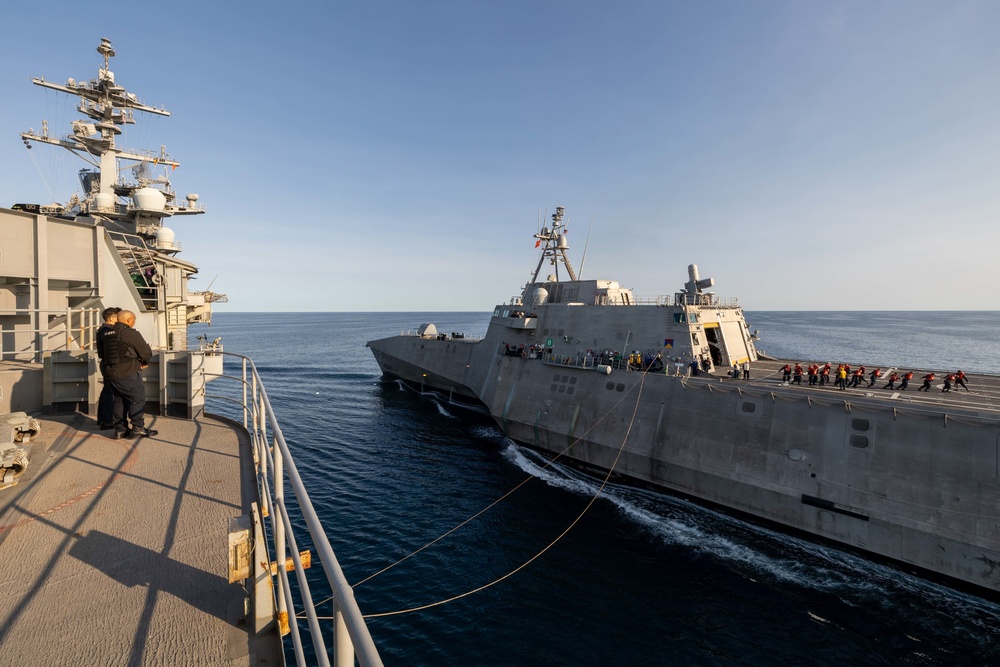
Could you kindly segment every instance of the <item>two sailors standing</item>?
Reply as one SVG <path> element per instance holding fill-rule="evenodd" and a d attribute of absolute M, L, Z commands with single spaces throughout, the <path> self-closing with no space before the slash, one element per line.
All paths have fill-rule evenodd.
<path fill-rule="evenodd" d="M 133 328 L 136 318 L 133 312 L 124 309 L 117 313 L 117 321 L 108 326 L 108 309 L 104 312 L 106 324 L 99 329 L 96 342 L 106 389 L 110 388 L 114 403 L 111 421 L 115 439 L 156 435 L 157 431 L 145 427 L 144 419 L 145 391 L 140 371 L 147 367 L 152 356 L 152 350 L 141 334 Z"/>

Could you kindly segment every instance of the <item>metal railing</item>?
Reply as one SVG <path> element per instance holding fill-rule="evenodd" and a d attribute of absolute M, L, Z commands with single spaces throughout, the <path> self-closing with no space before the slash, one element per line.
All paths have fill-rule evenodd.
<path fill-rule="evenodd" d="M 448 333 L 440 332 L 430 335 L 420 333 L 419 330 L 400 330 L 400 336 L 430 338 L 428 339 L 446 340 L 452 342 L 477 342 L 483 340 L 483 336 L 467 335 L 460 332 L 456 337 L 455 332 Z"/>
<path fill-rule="evenodd" d="M 242 387 L 242 401 L 221 395 L 206 394 L 206 397 L 236 402 L 242 408 L 243 424 L 251 438 L 264 516 L 268 517 L 273 551 L 273 562 L 277 564 L 276 597 L 281 634 L 291 633 L 296 664 L 306 666 L 302 640 L 297 622 L 288 623 L 290 610 L 295 609 L 288 573 L 284 565 L 290 555 L 293 565 L 303 612 L 318 665 L 330 665 L 330 659 L 299 552 L 286 502 L 285 481 L 290 484 L 332 592 L 334 605 L 333 664 L 337 667 L 352 667 L 357 659 L 361 667 L 381 666 L 382 662 L 363 617 L 297 469 L 255 365 L 249 357 L 227 352 L 218 353 L 241 360 L 241 376 L 220 375 L 216 377 L 239 381 Z"/>
<path fill-rule="evenodd" d="M 626 298 L 622 292 L 614 295 L 600 294 L 593 297 L 592 305 L 605 306 L 622 306 L 651 305 L 662 307 L 677 307 L 683 305 L 689 305 L 708 306 L 720 308 L 739 308 L 739 297 L 719 297 L 713 294 L 681 295 L 633 296 Z M 524 305 L 520 296 L 512 297 L 507 305 L 516 306 Z"/>
<path fill-rule="evenodd" d="M 64 350 L 79 350 L 94 349 L 96 331 L 101 322 L 99 308 L 67 308 L 63 310 L 42 310 L 31 308 L 19 309 L 0 309 L 0 361 L 13 360 L 40 363 L 45 352 Z"/>

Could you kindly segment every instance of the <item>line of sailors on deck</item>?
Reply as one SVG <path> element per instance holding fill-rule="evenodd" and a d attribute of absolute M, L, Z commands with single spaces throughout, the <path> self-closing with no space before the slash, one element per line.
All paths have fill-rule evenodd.
<path fill-rule="evenodd" d="M 866 368 L 862 365 L 852 372 L 850 364 L 839 364 L 836 371 L 832 371 L 832 365 L 828 363 L 821 367 L 817 364 L 810 364 L 804 373 L 801 364 L 797 363 L 793 367 L 786 363 L 781 370 L 783 374 L 783 382 L 801 385 L 803 374 L 807 374 L 809 386 L 823 386 L 830 383 L 830 374 L 834 375 L 834 383 L 841 390 L 858 387 L 865 382 Z M 899 390 L 905 391 L 914 375 L 912 370 L 901 374 L 892 370 L 887 379 L 887 383 L 882 389 L 896 390 L 895 382 L 900 381 Z M 942 392 L 949 392 L 953 387 L 957 390 L 959 386 L 969 391 L 966 382 L 967 377 L 962 370 L 945 375 L 945 381 Z M 883 374 L 880 368 L 876 368 L 867 373 L 868 377 L 866 388 L 873 388 Z M 931 372 L 922 377 L 923 384 L 917 391 L 929 391 L 932 382 L 937 376 Z"/>

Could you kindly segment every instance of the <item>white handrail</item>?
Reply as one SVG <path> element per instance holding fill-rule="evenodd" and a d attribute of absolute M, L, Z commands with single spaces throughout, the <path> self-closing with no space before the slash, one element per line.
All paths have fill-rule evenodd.
<path fill-rule="evenodd" d="M 355 657 L 362 667 L 378 667 L 383 664 L 371 636 L 366 623 L 298 471 L 258 372 L 252 360 L 243 355 L 219 351 L 210 354 L 221 354 L 241 359 L 244 424 L 248 426 L 259 467 L 258 476 L 262 498 L 271 526 L 274 556 L 278 571 L 276 595 L 280 613 L 294 610 L 288 576 L 285 570 L 287 538 L 300 595 L 318 665 L 330 665 L 329 657 L 298 550 L 284 495 L 284 485 L 286 478 L 292 488 L 333 595 L 335 617 L 344 621 L 349 647 L 333 646 L 335 667 L 352 667 Z M 298 627 L 293 618 L 287 628 L 292 635 L 296 664 L 305 664 Z M 335 641 L 345 634 L 334 630 Z M 268 426 L 274 447 L 270 446 L 267 432 Z M 236 376 L 217 376 L 240 381 Z M 205 398 L 227 398 L 207 394 Z M 248 402 L 247 391 L 248 383 L 251 395 Z"/>

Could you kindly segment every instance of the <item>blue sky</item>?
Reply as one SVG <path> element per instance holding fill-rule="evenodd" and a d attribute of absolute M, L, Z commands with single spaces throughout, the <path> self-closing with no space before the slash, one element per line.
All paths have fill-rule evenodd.
<path fill-rule="evenodd" d="M 172 175 L 177 191 L 198 193 L 209 213 L 170 221 L 187 258 L 201 267 L 200 284 L 229 294 L 228 311 L 485 311 L 517 294 L 538 260 L 532 237 L 540 215 L 565 205 L 576 265 L 594 220 L 583 277 L 616 279 L 640 296 L 674 293 L 686 279 L 686 265 L 696 262 L 722 296 L 738 296 L 748 310 L 921 310 L 1000 309 L 1000 2 L 754 2 L 375 2 L 141 3 L 106 12 L 61 1 L 0 9 L 3 104 L 0 109 L 0 206 L 20 201 L 65 201 L 77 188 L 73 156 L 42 145 L 26 152 L 17 134 L 49 120 L 51 132 L 65 132 L 75 115 L 64 96 L 30 85 L 30 76 L 93 78 L 101 61 L 95 49 L 102 36 L 111 39 L 119 55 L 111 62 L 119 82 L 147 103 L 163 104 L 173 115 L 128 128 L 125 146 L 157 148 L 161 143 L 182 164 Z"/>

